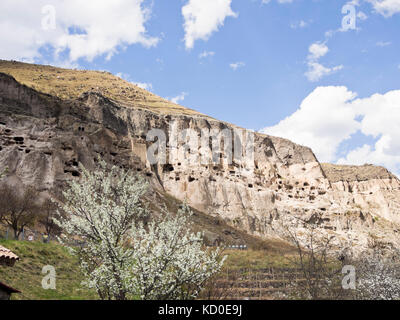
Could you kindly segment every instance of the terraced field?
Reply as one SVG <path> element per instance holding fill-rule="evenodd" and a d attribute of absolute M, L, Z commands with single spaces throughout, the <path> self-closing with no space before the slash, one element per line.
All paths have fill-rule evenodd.
<path fill-rule="evenodd" d="M 215 287 L 207 291 L 203 294 L 204 298 L 222 300 L 267 300 L 286 299 L 294 297 L 295 285 L 305 281 L 302 277 L 300 270 L 294 269 L 281 269 L 269 268 L 267 269 L 246 269 L 231 271 L 226 271 L 215 283 Z"/>
<path fill-rule="evenodd" d="M 96 293 L 82 287 L 80 283 L 83 279 L 76 257 L 70 255 L 64 247 L 54 242 L 47 244 L 39 242 L 13 241 L 0 240 L 0 244 L 10 249 L 20 257 L 20 261 L 17 261 L 14 267 L 0 267 L 0 281 L 18 289 L 23 293 L 12 296 L 14 300 L 51 300 L 55 299 L 66 300 L 88 300 L 97 299 Z M 299 273 L 280 255 L 274 251 L 262 250 L 232 251 L 224 252 L 228 257 L 224 271 L 213 280 L 202 294 L 201 299 L 232 299 L 236 300 L 253 299 L 261 299 L 268 300 L 289 297 L 290 291 L 291 279 L 300 277 Z M 42 269 L 46 265 L 53 265 L 57 271 L 57 290 L 44 290 L 41 285 L 43 276 Z M 253 266 L 244 268 L 244 264 L 250 264 Z M 253 260 L 245 260 L 249 258 Z"/>

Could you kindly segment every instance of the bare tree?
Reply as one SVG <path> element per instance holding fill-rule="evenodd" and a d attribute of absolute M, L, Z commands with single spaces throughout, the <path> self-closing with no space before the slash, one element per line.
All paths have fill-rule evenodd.
<path fill-rule="evenodd" d="M 0 189 L 0 221 L 11 227 L 14 233 L 14 238 L 18 239 L 26 226 L 33 226 L 36 220 L 39 209 L 35 202 L 38 196 L 38 192 L 31 188 L 25 189 L 20 195 L 13 187 L 6 185 Z"/>
<path fill-rule="evenodd" d="M 59 235 L 62 230 L 55 221 L 55 218 L 60 218 L 60 215 L 64 215 L 61 207 L 55 202 L 50 199 L 46 199 L 40 207 L 40 212 L 39 216 L 38 221 L 45 229 L 46 234 L 50 237 L 52 235 Z"/>
<path fill-rule="evenodd" d="M 317 231 L 315 225 L 306 225 L 306 233 L 300 241 L 298 234 L 286 227 L 286 234 L 289 241 L 296 247 L 297 255 L 293 258 L 289 258 L 299 271 L 301 275 L 302 279 L 292 279 L 293 288 L 296 295 L 302 299 L 307 299 L 318 300 L 327 299 L 331 300 L 342 299 L 346 297 L 347 293 L 341 286 L 342 276 L 342 269 L 344 261 L 333 254 L 332 236 L 316 237 Z"/>
<path fill-rule="evenodd" d="M 231 270 L 227 269 L 215 275 L 210 279 L 206 283 L 203 290 L 197 299 L 204 300 L 229 300 L 240 297 L 240 293 L 238 289 L 238 282 L 244 278 L 244 272 L 240 270 Z"/>

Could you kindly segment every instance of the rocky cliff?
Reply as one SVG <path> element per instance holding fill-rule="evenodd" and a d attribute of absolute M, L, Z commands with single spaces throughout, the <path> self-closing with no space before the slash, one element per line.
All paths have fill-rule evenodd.
<path fill-rule="evenodd" d="M 305 243 L 305 228 L 310 224 L 317 225 L 319 235 L 332 235 L 337 248 L 352 247 L 356 252 L 377 246 L 390 248 L 398 244 L 400 208 L 400 181 L 385 169 L 371 166 L 349 167 L 320 164 L 310 149 L 280 138 L 250 132 L 171 103 L 107 73 L 68 70 L 0 61 L 0 167 L 7 166 L 9 170 L 8 180 L 16 184 L 33 185 L 43 192 L 59 188 L 69 179 L 79 179 L 79 161 L 89 168 L 94 167 L 99 155 L 111 163 L 134 170 L 147 176 L 155 189 L 181 200 L 187 200 L 190 205 L 212 217 L 221 218 L 231 226 L 256 236 L 271 238 L 282 236 L 282 226 L 291 226 Z M 148 141 L 148 134 L 153 128 L 168 133 L 189 131 L 200 137 L 203 132 L 221 131 L 242 132 L 242 148 L 252 144 L 254 152 L 250 161 L 228 161 L 230 157 L 224 148 L 208 162 L 187 160 L 205 152 L 203 145 L 188 150 L 184 139 L 173 140 L 170 134 L 166 134 L 166 153 L 168 162 L 155 164 L 149 161 L 147 150 L 154 142 Z"/>

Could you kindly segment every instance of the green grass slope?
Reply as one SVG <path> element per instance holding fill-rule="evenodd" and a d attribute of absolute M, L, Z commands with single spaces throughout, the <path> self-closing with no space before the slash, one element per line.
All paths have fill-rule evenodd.
<path fill-rule="evenodd" d="M 88 290 L 80 285 L 84 275 L 80 272 L 78 261 L 76 257 L 70 255 L 67 249 L 56 243 L 50 243 L 46 244 L 39 242 L 9 241 L 0 240 L 0 245 L 4 246 L 12 251 L 20 257 L 20 261 L 16 262 L 14 267 L 10 267 L 0 266 L 0 281 L 22 292 L 21 294 L 16 294 L 12 296 L 12 300 L 91 300 L 97 298 L 96 293 Z M 47 265 L 53 266 L 56 271 L 56 290 L 44 290 L 41 285 L 43 277 L 47 274 L 42 274 L 42 268 Z"/>
<path fill-rule="evenodd" d="M 22 293 L 13 295 L 11 300 L 93 300 L 98 299 L 96 293 L 81 286 L 83 276 L 79 268 L 77 258 L 71 255 L 66 248 L 56 243 L 50 243 L 18 241 L 10 241 L 0 240 L 0 244 L 16 253 L 20 258 L 13 267 L 0 266 L 0 281 L 8 285 L 21 291 Z M 253 272 L 257 272 L 266 268 L 273 268 L 277 270 L 284 269 L 292 267 L 286 258 L 289 254 L 284 254 L 276 252 L 276 250 L 255 250 L 251 249 L 246 251 L 228 250 L 224 252 L 228 257 L 223 270 L 221 276 L 228 272 L 235 272 L 242 269 L 247 269 Z M 43 289 L 41 283 L 45 274 L 42 274 L 42 268 L 47 265 L 52 265 L 56 271 L 56 290 L 47 290 Z"/>

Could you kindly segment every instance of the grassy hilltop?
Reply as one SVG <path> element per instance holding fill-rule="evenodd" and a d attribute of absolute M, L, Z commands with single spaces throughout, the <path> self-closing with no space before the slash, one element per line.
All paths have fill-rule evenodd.
<path fill-rule="evenodd" d="M 116 76 L 108 72 L 64 69 L 51 66 L 37 65 L 11 61 L 0 60 L 0 72 L 13 76 L 19 82 L 40 92 L 54 96 L 64 100 L 76 99 L 82 94 L 89 91 L 95 91 L 100 93 L 104 96 L 117 102 L 122 105 L 149 109 L 155 112 L 166 114 L 178 115 L 203 115 L 198 112 L 173 103 Z"/>

